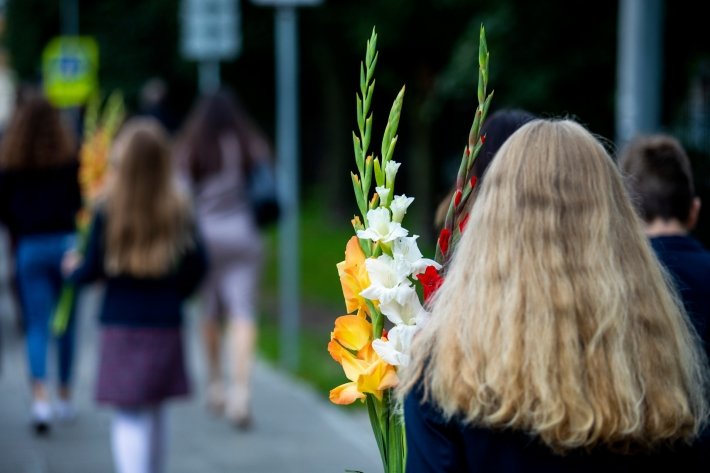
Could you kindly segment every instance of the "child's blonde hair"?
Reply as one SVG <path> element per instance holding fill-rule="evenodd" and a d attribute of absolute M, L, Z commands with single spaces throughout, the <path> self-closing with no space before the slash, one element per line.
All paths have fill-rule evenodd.
<path fill-rule="evenodd" d="M 649 447 L 664 441 L 693 438 L 707 417 L 707 366 L 696 336 L 650 247 L 624 189 L 619 172 L 599 142 L 581 126 L 571 121 L 536 120 L 522 127 L 503 145 L 488 171 L 445 280 L 433 302 L 431 323 L 417 337 L 412 350 L 413 362 L 403 374 L 402 395 L 422 381 L 425 397 L 440 407 L 447 418 L 460 414 L 468 423 L 495 428 L 512 428 L 535 434 L 556 451 L 602 444 L 614 447 Z"/>

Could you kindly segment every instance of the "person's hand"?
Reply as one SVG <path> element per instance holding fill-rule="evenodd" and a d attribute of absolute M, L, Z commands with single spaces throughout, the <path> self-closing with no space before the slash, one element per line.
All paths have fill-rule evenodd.
<path fill-rule="evenodd" d="M 80 266 L 82 259 L 81 255 L 75 250 L 68 250 L 64 255 L 61 264 L 61 269 L 64 276 L 67 277 L 70 275 Z"/>

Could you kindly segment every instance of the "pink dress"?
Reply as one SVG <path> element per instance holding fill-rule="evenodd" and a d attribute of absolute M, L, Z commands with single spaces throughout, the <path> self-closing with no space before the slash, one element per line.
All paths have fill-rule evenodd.
<path fill-rule="evenodd" d="M 228 135 L 222 137 L 220 141 L 223 157 L 222 167 L 220 171 L 203 179 L 200 183 L 194 185 L 193 190 L 198 223 L 208 252 L 210 269 L 201 293 L 205 314 L 212 317 L 224 316 L 249 319 L 253 319 L 256 314 L 256 303 L 263 259 L 263 243 L 259 230 L 254 221 L 247 195 L 246 180 L 242 170 L 242 153 L 236 136 Z"/>

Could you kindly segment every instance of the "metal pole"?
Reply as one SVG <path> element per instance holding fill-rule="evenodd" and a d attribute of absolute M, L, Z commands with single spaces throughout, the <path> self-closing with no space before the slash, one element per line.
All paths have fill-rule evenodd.
<path fill-rule="evenodd" d="M 215 91 L 219 89 L 221 81 L 220 78 L 220 65 L 219 60 L 207 60 L 199 62 L 198 71 L 199 76 L 198 79 L 200 93 L 204 95 Z"/>
<path fill-rule="evenodd" d="M 281 364 L 286 368 L 293 371 L 297 368 L 299 360 L 299 247 L 299 193 L 298 88 L 298 61 L 297 56 L 298 44 L 297 13 L 295 7 L 281 6 L 275 10 L 276 59 L 277 149 L 277 175 L 283 212 L 283 216 L 279 225 L 279 274 L 281 333 Z"/>
<path fill-rule="evenodd" d="M 61 9 L 61 29 L 62 35 L 69 36 L 74 36 L 79 34 L 79 13 L 78 0 L 62 0 Z"/>
<path fill-rule="evenodd" d="M 617 143 L 622 144 L 640 133 L 657 132 L 660 126 L 661 99 L 661 65 L 663 0 L 621 0 L 619 8 L 617 77 L 616 130 Z"/>
<path fill-rule="evenodd" d="M 78 0 L 62 0 L 60 11 L 61 23 L 61 31 L 63 36 L 79 36 L 79 9 Z M 78 137 L 83 133 L 79 107 L 71 107 L 63 111 L 67 120 L 68 120 L 72 129 Z"/>

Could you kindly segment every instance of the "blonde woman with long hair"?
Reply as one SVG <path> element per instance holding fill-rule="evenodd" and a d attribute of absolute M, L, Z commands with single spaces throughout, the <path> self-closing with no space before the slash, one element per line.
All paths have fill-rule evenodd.
<path fill-rule="evenodd" d="M 696 335 L 651 250 L 614 165 L 600 143 L 581 126 L 571 121 L 536 120 L 522 127 L 503 145 L 488 171 L 471 212 L 470 223 L 457 248 L 445 280 L 433 303 L 431 320 L 414 342 L 412 362 L 402 378 L 408 449 L 407 472 L 490 471 L 500 472 L 637 471 L 654 466 L 707 472 L 698 435 L 708 416 L 708 367 Z"/>
<path fill-rule="evenodd" d="M 100 355 L 96 397 L 98 402 L 114 406 L 116 410 L 112 426 L 112 444 L 117 473 L 158 473 L 164 470 L 165 444 L 165 400 L 188 395 L 188 386 L 181 330 L 183 302 L 197 287 L 206 271 L 205 253 L 197 240 L 188 200 L 178 189 L 172 167 L 167 135 L 154 119 L 141 118 L 129 121 L 117 137 L 112 150 L 112 177 L 104 203 L 96 213 L 83 262 L 69 277 L 76 283 L 86 283 L 99 279 L 107 281 L 100 318 L 101 324 Z M 68 273 L 74 265 L 70 256 L 64 262 Z"/>

